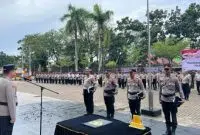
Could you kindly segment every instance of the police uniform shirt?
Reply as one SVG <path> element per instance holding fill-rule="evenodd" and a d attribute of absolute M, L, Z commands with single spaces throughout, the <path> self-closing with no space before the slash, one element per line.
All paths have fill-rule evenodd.
<path fill-rule="evenodd" d="M 195 75 L 195 79 L 196 81 L 200 81 L 200 73 L 196 73 Z"/>
<path fill-rule="evenodd" d="M 132 100 L 136 100 L 138 96 L 137 94 L 142 93 L 143 93 L 145 97 L 145 89 L 141 79 L 139 77 L 135 77 L 135 79 L 128 78 L 127 87 L 128 95 L 128 99 Z"/>
<path fill-rule="evenodd" d="M 191 85 L 191 80 L 192 82 L 191 76 L 192 75 L 188 74 L 184 76 L 183 75 L 182 82 L 183 84 L 187 84 Z"/>
<path fill-rule="evenodd" d="M 105 87 L 104 88 L 104 96 L 112 96 L 116 94 L 117 94 L 117 90 L 116 87 L 117 89 L 117 84 L 116 80 L 113 76 L 109 78 L 106 77 L 104 80 Z M 116 91 L 113 91 L 114 90 Z"/>
<path fill-rule="evenodd" d="M 168 102 L 173 102 L 175 98 L 176 91 L 178 91 L 182 99 L 184 99 L 184 96 L 182 88 L 180 85 L 180 82 L 179 82 L 177 77 L 173 75 L 170 75 L 169 77 L 165 75 L 161 76 L 159 81 L 160 83 L 160 90 L 159 97 L 161 101 Z"/>
<path fill-rule="evenodd" d="M 153 77 L 152 78 L 152 73 L 148 73 L 147 75 L 147 79 L 148 81 L 152 81 Z"/>
<path fill-rule="evenodd" d="M 145 79 L 146 81 L 146 76 L 143 72 L 142 74 L 141 72 L 140 77 L 143 81 Z"/>
<path fill-rule="evenodd" d="M 89 77 L 86 76 L 84 80 L 83 90 L 84 89 L 86 89 L 87 90 L 92 87 L 95 87 L 96 83 L 96 81 L 94 75 L 89 75 Z"/>
<path fill-rule="evenodd" d="M 6 78 L 0 78 L 0 102 L 8 104 L 6 105 L 0 105 L 0 116 L 10 116 L 12 121 L 16 119 L 16 112 L 17 96 L 17 90 L 16 86 L 10 79 Z"/>

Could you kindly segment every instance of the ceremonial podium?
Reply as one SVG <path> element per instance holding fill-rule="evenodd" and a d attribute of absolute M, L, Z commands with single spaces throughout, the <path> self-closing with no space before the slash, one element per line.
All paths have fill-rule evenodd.
<path fill-rule="evenodd" d="M 151 135 L 151 129 L 147 127 L 146 126 L 144 130 L 142 130 L 129 127 L 129 124 L 127 123 L 122 122 L 118 120 L 112 119 L 107 119 L 104 117 L 97 115 L 86 115 L 88 116 L 83 116 L 76 118 L 64 121 L 57 123 L 54 135 Z"/>

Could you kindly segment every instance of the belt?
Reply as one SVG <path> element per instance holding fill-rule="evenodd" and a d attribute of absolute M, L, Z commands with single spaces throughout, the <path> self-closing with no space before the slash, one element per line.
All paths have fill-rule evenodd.
<path fill-rule="evenodd" d="M 8 106 L 8 103 L 6 102 L 0 102 L 0 105 L 4 106 Z M 18 104 L 19 103 L 16 103 L 16 107 Z"/>
<path fill-rule="evenodd" d="M 135 95 L 139 93 L 140 92 L 128 92 L 128 94 L 133 95 Z"/>
<path fill-rule="evenodd" d="M 169 95 L 160 94 L 165 97 L 170 97 L 175 96 L 175 93 L 171 94 L 167 94 Z"/>
<path fill-rule="evenodd" d="M 104 90 L 105 93 L 110 94 L 115 94 L 113 93 L 117 90 L 114 89 L 110 89 L 112 90 Z"/>

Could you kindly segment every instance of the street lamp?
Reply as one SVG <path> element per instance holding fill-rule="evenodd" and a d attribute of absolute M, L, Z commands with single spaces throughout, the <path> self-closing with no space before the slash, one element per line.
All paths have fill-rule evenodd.
<path fill-rule="evenodd" d="M 148 91 L 149 107 L 145 109 L 143 109 L 141 110 L 142 114 L 150 116 L 157 116 L 161 115 L 161 109 L 157 109 L 153 107 L 153 92 L 151 86 L 150 84 L 150 86 Z M 148 66 L 150 70 L 151 64 L 150 56 L 151 52 L 151 37 L 150 33 L 151 34 L 150 30 L 150 26 L 149 11 L 149 0 L 147 0 L 147 22 L 148 26 L 147 24 L 148 34 Z M 149 83 L 151 84 L 151 82 Z"/>

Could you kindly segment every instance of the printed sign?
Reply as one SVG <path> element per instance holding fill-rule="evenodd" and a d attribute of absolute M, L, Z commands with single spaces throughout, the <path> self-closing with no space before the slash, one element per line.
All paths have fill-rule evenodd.
<path fill-rule="evenodd" d="M 192 49 L 190 50 L 184 50 L 180 53 L 182 53 L 182 69 L 183 71 L 194 70 L 200 70 L 200 50 Z"/>

